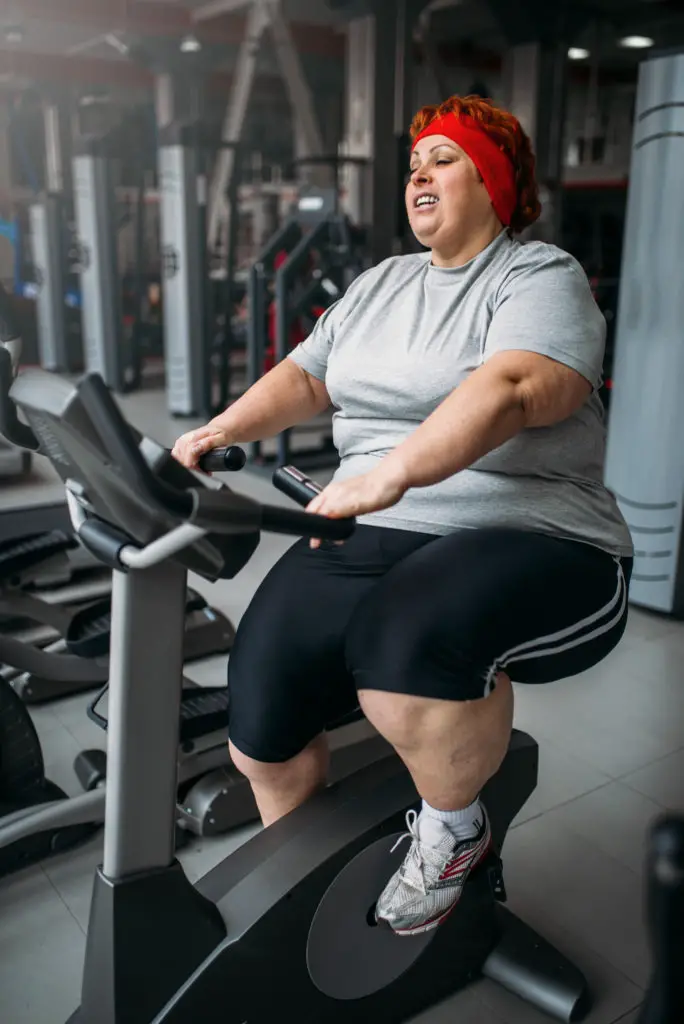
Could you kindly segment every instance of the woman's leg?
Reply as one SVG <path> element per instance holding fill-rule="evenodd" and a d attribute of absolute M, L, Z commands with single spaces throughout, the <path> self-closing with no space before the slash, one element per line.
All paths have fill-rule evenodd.
<path fill-rule="evenodd" d="M 344 546 L 328 546 L 312 552 L 306 541 L 294 545 L 268 574 L 241 620 L 229 663 L 231 755 L 237 768 L 249 778 L 264 825 L 271 824 L 306 800 L 325 784 L 329 759 L 325 728 L 358 706 L 357 690 L 345 664 L 345 634 L 355 607 L 397 560 L 432 540 L 421 535 L 361 526 Z"/>
<path fill-rule="evenodd" d="M 286 762 L 270 763 L 256 760 L 245 755 L 231 742 L 230 747 L 231 758 L 238 770 L 248 778 L 253 792 L 262 823 L 266 827 L 296 808 L 326 785 L 329 763 L 329 751 L 326 733 L 320 733 L 300 752 Z"/>
<path fill-rule="evenodd" d="M 367 718 L 395 748 L 410 770 L 424 804 L 419 819 L 410 818 L 411 851 L 378 902 L 378 912 L 399 934 L 413 934 L 434 927 L 455 906 L 469 872 L 486 853 L 490 843 L 489 824 L 477 796 L 505 758 L 514 711 L 510 676 L 524 682 L 545 682 L 575 674 L 596 664 L 616 645 L 625 627 L 627 587 L 622 568 L 611 556 L 581 544 L 510 530 L 459 531 L 412 555 L 388 573 L 358 607 L 348 629 L 347 656 Z"/>
<path fill-rule="evenodd" d="M 462 701 L 434 699 L 403 694 L 391 694 L 375 690 L 364 690 L 359 693 L 361 706 L 367 718 L 393 746 L 406 765 L 422 798 L 433 808 L 445 812 L 467 808 L 475 801 L 485 784 L 498 770 L 508 750 L 513 720 L 513 692 L 510 679 L 505 673 L 497 673 L 495 690 L 485 699 Z"/>

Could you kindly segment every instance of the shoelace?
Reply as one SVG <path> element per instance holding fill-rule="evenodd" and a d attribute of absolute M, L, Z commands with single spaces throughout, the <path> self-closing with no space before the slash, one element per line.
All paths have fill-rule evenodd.
<path fill-rule="evenodd" d="M 410 887 L 415 889 L 425 895 L 427 894 L 427 883 L 425 877 L 425 870 L 429 867 L 436 869 L 439 874 L 445 869 L 449 859 L 449 855 L 445 856 L 431 846 L 421 842 L 417 825 L 419 814 L 412 809 L 407 812 L 406 819 L 407 831 L 400 836 L 389 852 L 393 853 L 405 839 L 411 839 L 411 848 L 399 874 L 400 880 Z M 415 877 L 409 877 L 406 872 L 415 872 Z"/>

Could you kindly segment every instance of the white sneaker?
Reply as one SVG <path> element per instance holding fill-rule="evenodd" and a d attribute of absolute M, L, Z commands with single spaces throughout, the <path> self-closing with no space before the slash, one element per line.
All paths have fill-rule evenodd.
<path fill-rule="evenodd" d="M 436 928 L 454 908 L 459 900 L 468 876 L 475 866 L 485 858 L 491 846 L 491 831 L 486 811 L 482 807 L 482 820 L 476 836 L 465 840 L 457 840 L 446 826 L 438 845 L 429 845 L 421 841 L 418 830 L 418 812 L 409 809 L 406 818 L 408 831 L 398 840 L 393 849 L 406 838 L 411 839 L 411 846 L 403 863 L 387 884 L 376 905 L 376 920 L 386 922 L 399 935 L 406 936 L 420 934 Z"/>

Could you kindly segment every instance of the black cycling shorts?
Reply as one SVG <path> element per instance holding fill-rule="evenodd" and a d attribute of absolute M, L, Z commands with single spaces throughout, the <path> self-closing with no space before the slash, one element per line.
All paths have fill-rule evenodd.
<path fill-rule="evenodd" d="M 361 525 L 344 545 L 311 550 L 303 539 L 286 552 L 262 583 L 241 622 L 229 661 L 230 735 L 238 750 L 262 762 L 284 762 L 297 754 L 326 727 L 358 706 L 357 690 L 372 689 L 461 702 L 486 697 L 499 670 L 521 683 L 547 683 L 587 670 L 603 659 L 617 644 L 625 630 L 631 559 L 618 559 L 588 544 L 512 529 L 462 530 L 443 537 Z"/>

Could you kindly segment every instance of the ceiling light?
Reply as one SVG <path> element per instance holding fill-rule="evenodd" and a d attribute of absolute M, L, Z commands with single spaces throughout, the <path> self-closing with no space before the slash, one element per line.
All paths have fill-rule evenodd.
<path fill-rule="evenodd" d="M 114 33 L 105 35 L 104 40 L 108 45 L 115 49 L 123 56 L 128 56 L 130 52 L 130 48 L 127 42 Z"/>
<path fill-rule="evenodd" d="M 24 29 L 20 26 L 13 25 L 11 26 L 7 26 L 3 29 L 3 33 L 5 41 L 10 44 L 20 44 L 24 39 Z"/>
<path fill-rule="evenodd" d="M 568 50 L 568 55 L 569 59 L 574 60 L 582 60 L 588 58 L 590 55 L 590 51 L 584 48 L 578 47 L 570 47 Z"/>
<path fill-rule="evenodd" d="M 192 53 L 200 51 L 202 47 L 202 45 L 199 40 L 192 34 L 185 37 L 180 44 L 180 50 L 184 53 Z"/>
<path fill-rule="evenodd" d="M 620 39 L 619 44 L 623 47 L 637 49 L 647 48 L 654 45 L 654 40 L 649 37 L 637 35 L 632 35 Z"/>

